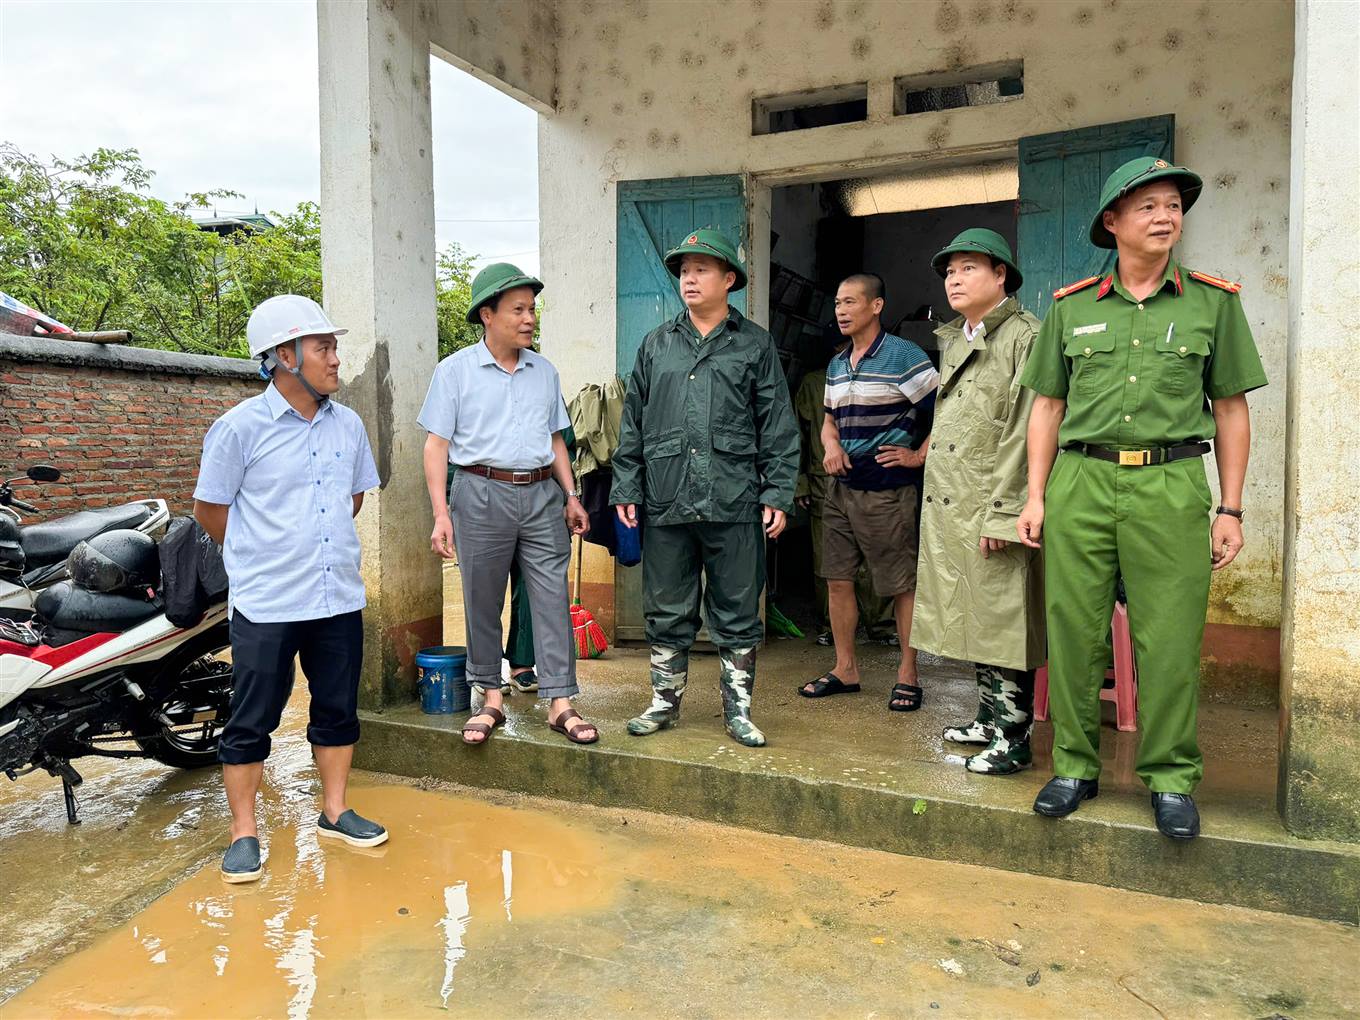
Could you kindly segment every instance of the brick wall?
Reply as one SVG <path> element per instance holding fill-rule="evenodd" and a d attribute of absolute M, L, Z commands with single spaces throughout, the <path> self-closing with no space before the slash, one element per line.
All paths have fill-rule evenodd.
<path fill-rule="evenodd" d="M 33 521 L 138 498 L 163 497 L 177 514 L 190 512 L 204 433 L 221 412 L 264 388 L 251 362 L 122 347 L 0 336 L 0 468 L 9 478 L 34 463 L 48 463 L 63 471 L 60 482 L 16 485 L 16 496 L 42 508 L 42 515 L 25 516 Z"/>

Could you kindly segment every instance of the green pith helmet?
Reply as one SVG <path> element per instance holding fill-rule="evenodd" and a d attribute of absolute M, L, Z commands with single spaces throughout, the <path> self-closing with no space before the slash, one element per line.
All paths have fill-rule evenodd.
<path fill-rule="evenodd" d="M 470 323 L 478 326 L 481 322 L 478 312 L 481 307 L 501 294 L 509 290 L 521 287 L 531 287 L 535 296 L 544 288 L 542 282 L 522 272 L 518 267 L 508 263 L 495 263 L 485 267 L 475 277 L 471 286 L 471 303 L 465 319 Z"/>
<path fill-rule="evenodd" d="M 1102 188 L 1098 207 L 1090 227 L 1090 239 L 1095 246 L 1107 249 L 1116 249 L 1115 237 L 1103 226 L 1103 215 L 1116 201 L 1134 190 L 1159 179 L 1172 178 L 1181 194 L 1182 212 L 1188 212 L 1202 191 L 1202 179 L 1187 168 L 1170 164 L 1166 161 L 1152 156 L 1143 156 L 1126 162 L 1111 173 Z"/>
<path fill-rule="evenodd" d="M 998 232 L 985 228 L 969 228 L 958 235 L 944 248 L 933 257 L 932 266 L 941 277 L 945 276 L 951 254 L 963 252 L 976 252 L 986 254 L 1003 262 L 1007 269 L 1004 285 L 1006 294 L 1012 294 L 1020 288 L 1023 278 L 1017 266 L 1009 244 Z"/>
<path fill-rule="evenodd" d="M 696 229 L 686 237 L 682 243 L 666 252 L 663 261 L 672 275 L 679 278 L 682 258 L 684 254 L 699 254 L 708 255 L 724 261 L 737 277 L 730 292 L 741 291 L 747 285 L 747 277 L 739 251 L 721 232 L 710 227 Z"/>

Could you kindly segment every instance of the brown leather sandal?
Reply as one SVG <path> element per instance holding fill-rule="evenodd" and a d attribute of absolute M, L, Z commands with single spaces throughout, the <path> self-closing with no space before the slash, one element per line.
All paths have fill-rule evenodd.
<path fill-rule="evenodd" d="M 490 717 L 495 721 L 490 725 L 468 721 L 462 728 L 462 738 L 464 743 L 473 746 L 483 745 L 488 742 L 493 730 L 505 721 L 504 715 L 499 709 L 484 707 L 474 714 L 473 718 L 484 715 Z M 483 734 L 479 739 L 468 740 L 469 733 Z"/>
<path fill-rule="evenodd" d="M 550 729 L 566 736 L 569 741 L 578 744 L 592 744 L 599 739 L 599 732 L 597 727 L 583 720 L 579 713 L 573 709 L 569 708 L 560 713 L 556 720 L 548 723 Z M 573 719 L 582 719 L 583 724 L 572 730 L 566 724 Z M 588 738 L 576 736 L 578 732 L 589 729 L 594 732 Z"/>

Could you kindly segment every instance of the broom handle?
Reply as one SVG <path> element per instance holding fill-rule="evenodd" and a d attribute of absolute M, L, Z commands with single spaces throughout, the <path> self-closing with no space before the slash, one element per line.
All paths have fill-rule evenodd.
<path fill-rule="evenodd" d="M 581 536 L 576 536 L 577 554 L 576 572 L 575 581 L 575 586 L 573 598 L 573 603 L 579 603 L 582 576 L 583 558 L 583 545 Z"/>

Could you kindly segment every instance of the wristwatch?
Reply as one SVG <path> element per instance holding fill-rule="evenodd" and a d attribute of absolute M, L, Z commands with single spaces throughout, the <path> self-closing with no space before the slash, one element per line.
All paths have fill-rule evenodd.
<path fill-rule="evenodd" d="M 575 498 L 580 499 L 581 495 L 577 489 L 573 488 L 565 493 L 565 498 L 568 500 Z"/>
<path fill-rule="evenodd" d="M 1231 508 L 1221 505 L 1216 508 L 1216 515 L 1226 515 L 1234 517 L 1240 521 L 1244 519 L 1244 510 L 1239 508 Z"/>

